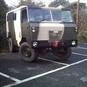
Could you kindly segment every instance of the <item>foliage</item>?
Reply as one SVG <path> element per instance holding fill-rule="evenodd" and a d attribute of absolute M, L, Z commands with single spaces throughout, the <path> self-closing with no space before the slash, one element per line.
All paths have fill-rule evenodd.
<path fill-rule="evenodd" d="M 5 23 L 6 15 L 7 10 L 8 12 L 8 8 L 5 2 L 3 1 L 5 0 L 0 0 L 0 26 L 4 25 Z"/>
<path fill-rule="evenodd" d="M 1 38 L 0 41 L 0 53 L 4 52 L 8 52 L 8 43 L 6 42 L 8 42 L 6 38 Z"/>
<path fill-rule="evenodd" d="M 59 5 L 63 5 L 70 2 L 67 1 L 69 0 L 55 0 L 49 4 L 49 7 L 58 7 Z"/>
<path fill-rule="evenodd" d="M 85 10 L 82 9 L 80 10 L 79 19 L 80 17 L 79 22 L 79 36 L 78 34 L 79 38 L 80 38 L 84 39 L 87 43 L 87 12 L 86 14 Z"/>
<path fill-rule="evenodd" d="M 35 6 L 44 7 L 46 5 L 44 3 L 40 1 L 38 2 L 37 2 L 30 0 L 21 0 L 18 6 L 25 5 Z"/>
<path fill-rule="evenodd" d="M 7 43 L 6 34 L 6 30 L 4 29 L 6 29 L 5 25 L 6 21 L 6 12 L 8 11 L 8 7 L 4 1 L 5 0 L 0 0 L 0 51 L 6 47 L 7 47 Z"/>
<path fill-rule="evenodd" d="M 6 17 L 6 12 L 8 11 L 8 7 L 4 1 L 5 0 L 0 0 L 0 37 L 4 37 L 2 38 L 6 37 L 2 35 L 5 33 L 5 29 Z"/>

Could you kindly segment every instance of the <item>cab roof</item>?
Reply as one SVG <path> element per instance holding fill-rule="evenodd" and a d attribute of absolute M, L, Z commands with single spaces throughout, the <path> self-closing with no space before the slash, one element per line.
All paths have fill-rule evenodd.
<path fill-rule="evenodd" d="M 38 9 L 49 9 L 62 10 L 71 10 L 66 8 L 60 7 L 44 7 L 32 6 L 28 5 L 24 5 L 22 6 L 21 6 L 17 8 L 15 8 L 15 9 L 8 12 L 7 13 L 7 14 L 21 9 L 25 8 Z"/>
<path fill-rule="evenodd" d="M 67 10 L 71 10 L 67 8 L 65 8 L 62 6 L 61 5 L 57 7 L 43 7 L 33 6 L 29 6 L 28 4 L 28 8 L 36 9 L 34 8 L 39 9 L 54 9 L 59 10 L 57 9 L 61 10 L 64 9 Z"/>

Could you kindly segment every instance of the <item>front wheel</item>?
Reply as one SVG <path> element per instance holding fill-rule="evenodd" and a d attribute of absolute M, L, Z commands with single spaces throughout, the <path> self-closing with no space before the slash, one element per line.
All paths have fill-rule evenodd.
<path fill-rule="evenodd" d="M 64 48 L 63 50 L 65 51 L 61 52 L 55 52 L 53 53 L 56 57 L 58 61 L 62 61 L 66 60 L 70 57 L 71 53 L 71 48 Z"/>
<path fill-rule="evenodd" d="M 19 52 L 21 56 L 21 59 L 26 62 L 32 62 L 36 60 L 38 56 L 37 52 L 34 48 L 33 50 L 30 45 L 26 42 L 24 42 L 23 44 L 22 42 L 21 48 L 20 46 Z"/>

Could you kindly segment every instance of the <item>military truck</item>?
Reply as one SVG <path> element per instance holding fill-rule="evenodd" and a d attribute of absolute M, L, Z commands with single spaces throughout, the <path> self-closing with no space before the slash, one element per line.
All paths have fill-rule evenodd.
<path fill-rule="evenodd" d="M 77 33 L 76 26 L 72 18 L 72 16 L 70 10 L 70 9 L 63 8 L 47 7 L 39 7 L 25 6 L 21 6 L 11 11 L 7 12 L 6 17 L 6 27 L 8 42 L 9 48 L 11 52 L 17 52 L 18 48 L 21 56 L 21 59 L 26 62 L 31 62 L 35 61 L 38 57 L 39 55 L 43 55 L 49 52 L 51 52 L 55 55 L 58 60 L 58 61 L 62 61 L 66 60 L 70 57 L 71 53 L 71 47 L 76 47 L 77 45 Z"/>

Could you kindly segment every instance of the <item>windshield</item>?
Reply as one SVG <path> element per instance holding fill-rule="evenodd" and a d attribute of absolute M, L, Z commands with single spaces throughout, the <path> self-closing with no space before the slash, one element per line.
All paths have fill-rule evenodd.
<path fill-rule="evenodd" d="M 29 19 L 31 22 L 35 22 L 48 21 L 53 22 L 51 21 L 56 22 L 73 22 L 72 15 L 71 17 L 71 12 L 66 10 L 53 10 L 39 9 L 29 9 Z"/>
<path fill-rule="evenodd" d="M 51 21 L 50 10 L 37 9 L 29 9 L 29 15 L 30 21 L 39 21 L 37 22 L 44 21 Z"/>
<path fill-rule="evenodd" d="M 63 10 L 62 11 L 60 10 L 51 10 L 52 14 L 53 20 L 54 21 L 67 22 L 73 22 L 72 15 L 71 17 L 71 12 L 69 11 L 64 10 L 66 11 Z"/>

